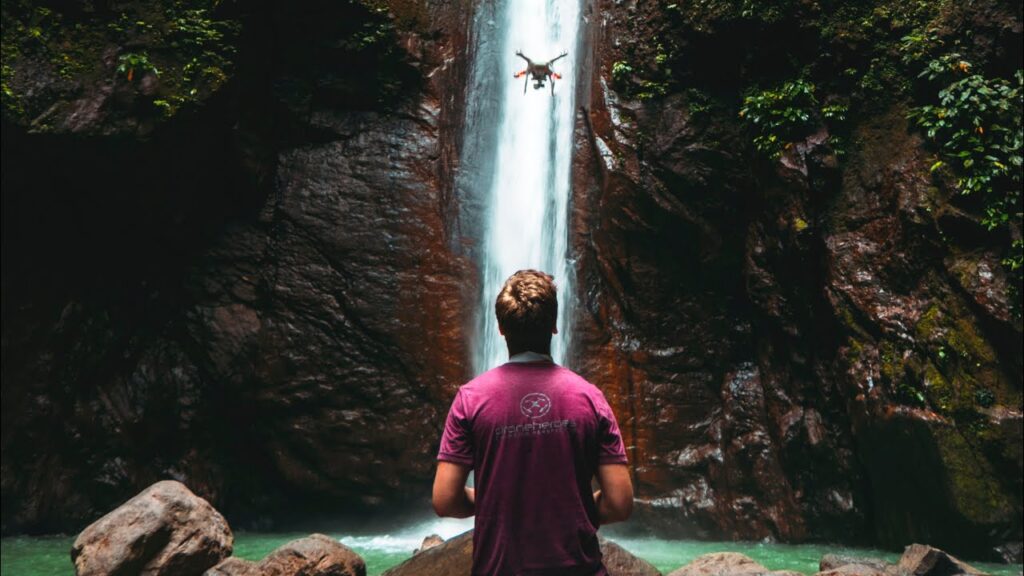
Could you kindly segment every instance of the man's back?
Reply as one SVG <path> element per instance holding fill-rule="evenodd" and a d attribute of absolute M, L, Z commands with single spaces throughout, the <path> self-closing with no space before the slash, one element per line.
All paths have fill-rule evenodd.
<path fill-rule="evenodd" d="M 461 388 L 449 413 L 438 459 L 475 468 L 475 497 L 474 574 L 500 575 L 587 574 L 603 573 L 596 533 L 599 523 L 598 512 L 591 490 L 591 481 L 600 464 L 626 464 L 626 457 L 615 418 L 601 392 L 578 375 L 554 363 L 542 362 L 509 362 L 478 377 Z"/>

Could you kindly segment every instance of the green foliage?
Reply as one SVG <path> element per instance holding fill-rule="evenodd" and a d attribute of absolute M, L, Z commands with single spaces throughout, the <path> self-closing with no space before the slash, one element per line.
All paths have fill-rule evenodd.
<path fill-rule="evenodd" d="M 615 61 L 612 66 L 612 78 L 614 83 L 618 86 L 625 86 L 630 79 L 634 69 L 626 61 Z"/>
<path fill-rule="evenodd" d="M 950 163 L 960 175 L 957 185 L 962 194 L 984 194 L 986 198 L 985 224 L 991 229 L 1007 224 L 1020 198 L 1023 134 L 1021 127 L 1022 74 L 1019 70 L 1014 82 L 971 74 L 954 82 L 939 92 L 937 105 L 925 105 L 913 111 L 912 116 L 928 137 L 938 143 L 943 157 L 932 169 L 937 169 L 945 163 Z M 961 61 L 960 65 L 966 73 L 970 66 Z M 926 73 L 933 73 L 934 68 L 930 66 Z"/>
<path fill-rule="evenodd" d="M 686 90 L 688 106 L 691 116 L 696 117 L 706 114 L 711 111 L 714 106 L 714 102 L 707 94 L 700 90 L 695 88 L 690 88 Z"/>
<path fill-rule="evenodd" d="M 948 84 L 938 92 L 937 102 L 913 109 L 910 116 L 938 148 L 940 159 L 932 165 L 932 171 L 948 168 L 957 177 L 956 186 L 961 194 L 982 196 L 984 205 L 983 224 L 991 230 L 1005 228 L 1021 230 L 1021 195 L 1024 135 L 1022 127 L 1022 99 L 1024 95 L 1024 72 L 1018 69 L 1013 79 L 989 78 L 974 72 L 972 65 L 955 52 L 929 61 L 921 76 L 929 80 Z M 1016 239 L 1003 263 L 1019 277 L 1023 258 L 1021 241 Z"/>
<path fill-rule="evenodd" d="M 677 58 L 678 48 L 674 37 L 655 30 L 653 36 L 649 31 L 643 35 L 631 36 L 629 41 L 620 50 L 621 59 L 613 62 L 611 69 L 612 86 L 620 93 L 629 98 L 636 98 L 640 100 L 649 100 L 666 96 L 673 87 L 675 82 L 672 67 Z M 663 9 L 668 11 L 679 10 L 670 6 Z"/>
<path fill-rule="evenodd" d="M 166 22 L 163 34 L 164 41 L 184 60 L 171 92 L 165 99 L 154 100 L 154 105 L 166 115 L 172 115 L 180 106 L 185 105 L 217 89 L 225 82 L 232 67 L 235 54 L 233 40 L 238 31 L 237 22 L 213 18 L 208 7 L 176 2 L 165 10 L 164 17 Z"/>
<path fill-rule="evenodd" d="M 702 32 L 712 32 L 720 25 L 738 21 L 751 21 L 769 25 L 791 18 L 799 13 L 799 3 L 789 0 L 772 0 L 768 1 L 750 0 L 693 0 L 692 3 L 685 4 L 673 3 L 666 6 L 667 10 L 674 12 L 684 19 L 696 30 Z"/>
<path fill-rule="evenodd" d="M 132 82 L 136 75 L 140 75 L 146 72 L 150 72 L 156 75 L 160 75 L 158 69 L 150 62 L 148 54 L 144 53 L 127 53 L 119 56 L 116 71 L 120 74 L 124 75 L 129 82 Z"/>
<path fill-rule="evenodd" d="M 181 106 L 199 101 L 221 86 L 229 77 L 235 55 L 234 38 L 240 26 L 235 21 L 214 15 L 218 3 L 205 0 L 161 0 L 139 3 L 118 3 L 103 10 L 70 10 L 55 5 L 51 8 L 34 6 L 32 0 L 6 0 L 3 15 L 3 109 L 20 117 L 38 115 L 42 110 L 26 110 L 36 99 L 24 97 L 40 75 L 56 74 L 70 83 L 89 85 L 108 78 L 112 72 L 104 55 L 111 45 L 122 47 L 112 70 L 120 81 L 132 84 L 145 74 L 156 74 L 160 78 L 149 93 L 155 110 L 172 116 Z"/>
<path fill-rule="evenodd" d="M 848 107 L 835 102 L 821 107 L 815 93 L 815 85 L 802 79 L 796 79 L 767 90 L 751 91 L 744 99 L 739 116 L 745 120 L 754 133 L 753 143 L 759 151 L 774 159 L 780 157 L 785 149 L 793 143 L 806 137 L 822 121 L 835 125 L 845 122 Z"/>

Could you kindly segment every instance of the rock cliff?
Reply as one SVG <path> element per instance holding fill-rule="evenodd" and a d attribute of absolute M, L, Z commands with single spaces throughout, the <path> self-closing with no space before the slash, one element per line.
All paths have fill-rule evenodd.
<path fill-rule="evenodd" d="M 314 1 L 282 4 L 146 2 L 63 5 L 4 2 L 3 249 L 3 531 L 54 531 L 82 525 L 136 490 L 160 478 L 179 478 L 230 515 L 252 522 L 306 511 L 338 512 L 420 496 L 433 470 L 430 458 L 447 403 L 467 374 L 463 336 L 466 262 L 450 250 L 460 241 L 452 226 L 451 175 L 459 139 L 468 8 L 456 2 L 376 4 Z"/>
<path fill-rule="evenodd" d="M 481 142 L 463 144 L 464 111 L 471 45 L 471 2 L 216 2 L 57 2 L 3 1 L 3 464 L 3 532 L 44 532 L 80 528 L 156 479 L 179 478 L 242 526 L 295 516 L 424 501 L 442 420 L 456 387 L 469 377 L 468 337 L 477 305 L 472 233 L 479 204 L 470 184 L 456 185 L 459 154 Z M 920 540 L 966 555 L 992 557 L 1021 547 L 1022 465 L 1020 272 L 1012 267 L 1020 238 L 1019 197 L 960 193 L 982 175 L 997 191 L 1020 189 L 1010 172 L 976 173 L 950 160 L 941 127 L 929 136 L 929 110 L 952 75 L 1006 97 L 991 108 L 1021 114 L 1011 79 L 1021 66 L 1021 3 L 992 0 L 970 3 L 740 2 L 648 3 L 599 1 L 586 3 L 576 139 L 571 243 L 578 267 L 573 367 L 606 391 L 626 436 L 645 523 L 662 531 L 691 536 L 875 542 L 893 547 Z M 993 120 L 971 135 L 987 146 Z"/>
<path fill-rule="evenodd" d="M 918 539 L 977 556 L 998 557 L 1021 539 L 1021 342 L 1019 254 L 1019 172 L 1000 172 L 989 193 L 1014 206 L 999 225 L 985 219 L 998 209 L 969 195 L 970 167 L 944 164 L 953 143 L 933 142 L 922 127 L 936 89 L 923 69 L 970 77 L 943 89 L 949 94 L 969 82 L 1004 87 L 1020 65 L 1021 3 L 980 2 L 967 6 L 872 3 L 712 2 L 691 3 L 597 2 L 589 41 L 592 77 L 580 79 L 585 96 L 577 128 L 573 237 L 581 285 L 575 366 L 606 391 L 626 433 L 643 512 L 654 525 L 685 535 L 742 538 L 870 540 L 894 547 Z M 1009 91 L 1004 105 L 1020 118 L 1020 92 Z M 987 126 L 971 127 L 981 143 Z"/>

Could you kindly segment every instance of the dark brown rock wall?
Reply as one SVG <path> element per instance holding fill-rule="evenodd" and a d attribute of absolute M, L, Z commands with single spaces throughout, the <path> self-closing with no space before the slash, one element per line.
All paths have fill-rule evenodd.
<path fill-rule="evenodd" d="M 117 111 L 118 101 L 106 101 L 81 131 L 58 118 L 42 127 L 4 109 L 3 432 L 4 531 L 51 531 L 78 527 L 151 481 L 176 477 L 232 515 L 250 522 L 292 514 L 341 512 L 421 497 L 432 473 L 431 458 L 447 403 L 468 374 L 462 295 L 470 267 L 449 249 L 460 241 L 451 223 L 458 217 L 451 172 L 461 136 L 463 61 L 469 15 L 459 3 L 396 4 L 390 12 L 355 3 L 308 2 L 247 7 L 227 16 L 238 21 L 239 43 L 234 74 L 217 93 L 169 118 L 132 123 L 139 104 Z M 53 114 L 78 108 L 60 101 Z"/>
<path fill-rule="evenodd" d="M 588 58 L 595 60 L 578 116 L 572 244 L 577 252 L 580 300 L 574 361 L 582 373 L 605 390 L 625 432 L 643 517 L 677 533 L 707 537 L 870 540 L 893 546 L 920 540 L 994 558 L 996 545 L 1021 539 L 1020 461 L 1021 391 L 1020 321 L 1006 268 L 997 264 L 999 235 L 986 236 L 969 210 L 957 202 L 950 182 L 928 173 L 932 158 L 896 96 L 856 121 L 846 149 L 837 151 L 824 124 L 792 144 L 775 161 L 758 154 L 738 112 L 745 84 L 776 82 L 798 60 L 828 67 L 838 55 L 816 56 L 811 47 L 828 33 L 767 6 L 729 21 L 730 3 L 700 5 L 597 2 Z M 971 14 L 943 14 L 947 22 L 973 22 Z"/>

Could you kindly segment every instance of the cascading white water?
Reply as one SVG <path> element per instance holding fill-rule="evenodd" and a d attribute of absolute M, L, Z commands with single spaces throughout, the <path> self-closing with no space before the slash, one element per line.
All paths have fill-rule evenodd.
<path fill-rule="evenodd" d="M 481 184 L 489 184 L 485 207 L 483 249 L 481 253 L 482 282 L 480 336 L 474 361 L 477 374 L 498 365 L 508 359 L 505 344 L 499 333 L 493 309 L 494 300 L 505 279 L 517 270 L 529 268 L 540 269 L 555 276 L 560 306 L 558 324 L 559 334 L 552 340 L 552 354 L 556 362 L 564 362 L 571 329 L 568 323 L 572 306 L 572 267 L 567 254 L 568 214 L 580 0 L 504 0 L 496 15 L 498 24 L 489 28 L 501 37 L 496 46 L 501 88 L 497 89 L 499 115 L 492 161 L 481 161 L 492 173 L 490 180 L 480 179 Z M 531 82 L 523 94 L 524 79 L 513 79 L 513 74 L 525 67 L 525 62 L 514 55 L 518 49 L 536 62 L 548 61 L 566 50 L 570 54 L 554 64 L 553 69 L 563 76 L 556 82 L 553 96 L 549 85 L 535 90 Z M 476 105 L 471 91 L 468 106 Z"/>

